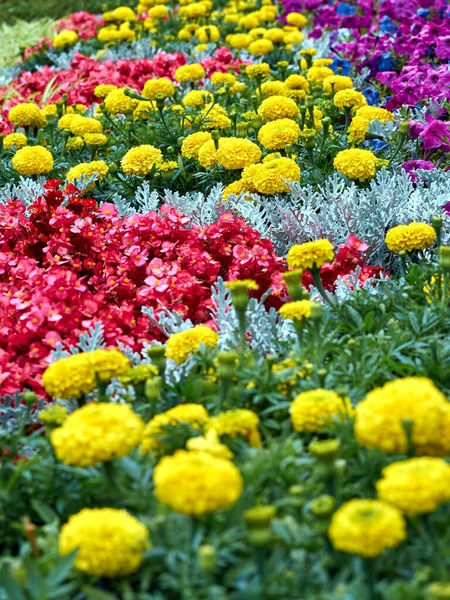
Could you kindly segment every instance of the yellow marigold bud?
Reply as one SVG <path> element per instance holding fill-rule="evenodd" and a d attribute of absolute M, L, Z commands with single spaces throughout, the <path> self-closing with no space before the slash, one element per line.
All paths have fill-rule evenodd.
<path fill-rule="evenodd" d="M 160 150 L 149 144 L 147 145 L 143 145 L 132 148 L 125 154 L 121 161 L 122 170 L 128 175 L 132 174 L 137 175 L 144 176 L 149 174 L 154 166 L 156 166 L 162 162 L 162 154 Z"/>
<path fill-rule="evenodd" d="M 270 64 L 263 62 L 254 64 L 250 65 L 247 65 L 245 70 L 247 75 L 252 78 L 259 77 L 263 78 L 269 76 L 271 72 Z"/>
<path fill-rule="evenodd" d="M 236 409 L 222 412 L 211 418 L 207 425 L 208 431 L 212 429 L 216 432 L 219 437 L 227 436 L 232 437 L 243 437 L 252 447 L 261 447 L 261 439 L 258 429 L 258 425 L 260 421 L 258 415 L 252 411 L 247 409 Z"/>
<path fill-rule="evenodd" d="M 11 123 L 22 126 L 41 127 L 46 124 L 46 120 L 45 115 L 38 106 L 32 103 L 21 103 L 11 108 L 8 113 L 8 118 Z"/>
<path fill-rule="evenodd" d="M 294 119 L 300 115 L 299 110 L 297 105 L 294 100 L 281 96 L 271 96 L 271 97 L 264 99 L 258 109 L 258 114 L 264 119 L 271 121 L 284 118 Z"/>
<path fill-rule="evenodd" d="M 41 423 L 48 425 L 52 425 L 59 426 L 63 424 L 67 417 L 68 413 L 68 409 L 60 404 L 53 404 L 38 413 L 38 417 Z"/>
<path fill-rule="evenodd" d="M 167 78 L 163 77 L 164 78 L 151 79 L 147 80 L 142 91 L 142 95 L 150 99 L 154 100 L 157 94 L 161 94 L 165 97 L 172 97 L 175 93 L 175 88 L 171 80 Z"/>
<path fill-rule="evenodd" d="M 394 548 L 406 539 L 406 523 L 401 513 L 398 509 L 378 500 L 353 499 L 341 506 L 332 518 L 329 534 L 330 539 L 335 549 L 368 558 L 374 558 L 388 548 Z"/>
<path fill-rule="evenodd" d="M 22 175 L 37 175 L 49 173 L 53 169 L 54 163 L 52 155 L 49 151 L 41 146 L 25 146 L 16 152 L 12 159 L 12 165 L 15 170 Z"/>
<path fill-rule="evenodd" d="M 191 353 L 199 349 L 202 344 L 209 348 L 214 348 L 218 345 L 219 338 L 218 334 L 210 328 L 204 325 L 198 325 L 190 329 L 173 334 L 167 341 L 166 358 L 173 360 L 178 364 L 182 364 L 188 359 Z"/>
<path fill-rule="evenodd" d="M 61 427 L 52 431 L 50 435 L 50 439 L 57 458 L 66 464 L 81 467 L 93 466 L 99 463 L 111 461 L 115 458 L 127 456 L 141 442 L 144 429 L 144 424 L 140 417 L 134 413 L 127 404 L 103 403 L 90 403 L 80 408 L 68 416 Z"/>
<path fill-rule="evenodd" d="M 377 388 L 370 392 L 363 401 L 358 404 L 356 408 L 355 435 L 362 446 L 380 449 L 385 452 L 404 454 L 408 453 L 408 440 L 404 425 L 406 418 L 412 422 L 412 441 L 416 450 L 419 454 L 428 453 L 428 449 L 439 441 L 441 429 L 443 425 L 447 403 L 445 396 L 437 389 L 431 380 L 423 377 L 408 377 L 386 383 L 383 387 Z"/>
<path fill-rule="evenodd" d="M 258 136 L 258 140 L 265 149 L 272 150 L 277 150 L 284 149 L 287 144 L 297 144 L 300 134 L 300 127 L 296 122 L 290 119 L 283 118 L 268 122 L 259 129 Z"/>
<path fill-rule="evenodd" d="M 192 64 L 188 65 L 179 66 L 175 72 L 175 78 L 179 83 L 183 83 L 197 81 L 202 80 L 206 73 L 203 67 L 199 64 Z"/>
<path fill-rule="evenodd" d="M 67 180 L 71 183 L 76 179 L 80 179 L 84 176 L 88 177 L 92 177 L 93 175 L 97 175 L 100 181 L 107 175 L 108 171 L 108 167 L 104 161 L 100 160 L 98 161 L 92 161 L 88 163 L 81 163 L 70 169 L 67 173 Z"/>
<path fill-rule="evenodd" d="M 67 400 L 80 397 L 93 391 L 97 385 L 96 377 L 98 376 L 101 381 L 108 382 L 111 378 L 121 376 L 130 368 L 129 361 L 123 354 L 116 349 L 99 349 L 91 352 L 75 354 L 58 360 L 50 365 L 45 371 L 42 378 L 43 385 L 47 393 L 51 396 Z"/>
<path fill-rule="evenodd" d="M 26 135 L 22 133 L 12 133 L 5 136 L 3 140 L 3 146 L 5 150 L 10 150 L 14 149 L 17 150 L 26 146 L 28 141 Z"/>
<path fill-rule="evenodd" d="M 92 576 L 113 578 L 127 576 L 137 571 L 142 563 L 144 552 L 151 547 L 147 528 L 139 521 L 124 510 L 108 508 L 101 508 L 91 509 L 85 508 L 80 512 L 70 517 L 68 521 L 61 529 L 59 537 L 59 553 L 65 555 L 77 550 L 74 567 L 78 570 Z"/>
<path fill-rule="evenodd" d="M 72 46 L 76 44 L 79 38 L 77 32 L 73 30 L 63 30 L 53 37 L 52 42 L 54 49 L 64 49 Z"/>
<path fill-rule="evenodd" d="M 382 470 L 382 477 L 376 485 L 379 498 L 410 516 L 426 513 L 433 512 L 442 504 L 450 501 L 450 466 L 442 458 L 420 457 L 390 464 Z"/>
<path fill-rule="evenodd" d="M 343 399 L 336 392 L 320 388 L 317 389 L 303 392 L 297 396 L 291 404 L 290 413 L 294 429 L 300 432 L 322 432 L 328 427 L 332 426 L 335 419 L 341 421 L 353 414 L 353 410 L 349 398 Z"/>
<path fill-rule="evenodd" d="M 208 414 L 205 408 L 199 404 L 188 403 L 186 404 L 181 404 L 163 413 L 157 415 L 145 426 L 141 448 L 141 453 L 156 453 L 164 450 L 164 442 L 161 438 L 164 434 L 164 427 L 171 426 L 175 426 L 180 423 L 187 423 L 196 428 L 201 428 L 208 420 Z"/>
<path fill-rule="evenodd" d="M 125 374 L 120 377 L 120 383 L 123 385 L 136 385 L 140 383 L 144 382 L 148 379 L 151 379 L 158 375 L 158 368 L 154 364 L 146 363 L 141 363 L 130 368 Z"/>
<path fill-rule="evenodd" d="M 233 463 L 226 459 L 217 457 L 204 452 L 178 450 L 173 456 L 164 457 L 156 467 L 154 472 L 155 494 L 160 501 L 166 503 L 176 512 L 196 517 L 222 509 L 228 508 L 236 502 L 242 491 L 243 485 L 242 476 Z"/>
<path fill-rule="evenodd" d="M 363 182 L 373 178 L 375 174 L 376 164 L 377 159 L 375 155 L 368 150 L 356 149 L 347 149 L 339 152 L 336 156 L 333 163 L 336 170 L 352 180 Z"/>
<path fill-rule="evenodd" d="M 333 245 L 326 239 L 322 239 L 297 245 L 292 246 L 289 251 L 287 257 L 287 262 L 290 269 L 306 269 L 319 268 L 325 264 L 333 262 L 334 256 Z"/>
<path fill-rule="evenodd" d="M 283 305 L 279 310 L 280 315 L 286 320 L 301 321 L 310 317 L 312 307 L 318 303 L 308 300 L 297 300 L 299 301 L 288 302 Z"/>
<path fill-rule="evenodd" d="M 181 148 L 181 153 L 183 157 L 197 159 L 200 149 L 204 144 L 212 139 L 210 132 L 197 132 L 187 136 L 183 141 Z"/>
<path fill-rule="evenodd" d="M 217 160 L 219 164 L 228 170 L 242 169 L 251 164 L 259 163 L 262 153 L 259 147 L 254 143 L 246 139 L 229 137 L 231 138 L 221 138 L 219 141 L 219 147 L 217 153 Z"/>
<path fill-rule="evenodd" d="M 358 109 L 362 107 L 367 105 L 367 101 L 364 95 L 356 90 L 350 89 L 345 89 L 337 92 L 334 97 L 333 100 L 335 106 L 340 109 Z"/>
<path fill-rule="evenodd" d="M 388 249 L 396 253 L 403 252 L 411 252 L 414 250 L 423 250 L 433 245 L 436 238 L 436 233 L 433 227 L 425 223 L 415 222 L 406 225 L 400 225 L 390 229 L 387 234 L 385 240 Z"/>

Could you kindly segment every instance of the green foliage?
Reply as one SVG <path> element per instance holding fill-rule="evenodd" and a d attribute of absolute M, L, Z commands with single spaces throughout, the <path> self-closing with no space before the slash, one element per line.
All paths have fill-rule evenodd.
<path fill-rule="evenodd" d="M 52 35 L 53 29 L 57 22 L 50 12 L 51 18 L 43 16 L 30 22 L 23 20 L 16 20 L 13 24 L 3 23 L 0 26 L 0 35 L 2 42 L 0 48 L 0 68 L 10 67 L 17 63 L 20 59 L 25 48 L 33 46 L 43 37 L 48 37 Z M 5 10 L 2 5 L 2 12 Z"/>

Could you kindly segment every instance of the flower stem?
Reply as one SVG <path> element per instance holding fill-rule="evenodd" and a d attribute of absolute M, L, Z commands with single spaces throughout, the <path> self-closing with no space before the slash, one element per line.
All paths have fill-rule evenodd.
<path fill-rule="evenodd" d="M 335 303 L 331 299 L 329 295 L 325 290 L 321 281 L 320 272 L 318 268 L 315 267 L 311 270 L 313 281 L 316 287 L 320 294 L 329 305 L 335 310 L 337 310 Z"/>

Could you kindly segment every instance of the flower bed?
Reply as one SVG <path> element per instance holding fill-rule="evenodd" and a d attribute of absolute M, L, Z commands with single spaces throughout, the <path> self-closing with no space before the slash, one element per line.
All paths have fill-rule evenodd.
<path fill-rule="evenodd" d="M 80 11 L 60 21 L 52 36 L 27 49 L 19 65 L 1 74 L 0 245 L 0 600 L 72 599 L 77 600 L 240 600 L 257 598 L 289 600 L 435 600 L 450 597 L 449 562 L 446 553 L 450 479 L 449 278 L 450 274 L 449 69 L 450 9 L 443 0 L 390 3 L 286 0 L 284 8 L 270 2 L 167 1 L 144 0 L 137 6 L 112 7 L 99 16 Z"/>

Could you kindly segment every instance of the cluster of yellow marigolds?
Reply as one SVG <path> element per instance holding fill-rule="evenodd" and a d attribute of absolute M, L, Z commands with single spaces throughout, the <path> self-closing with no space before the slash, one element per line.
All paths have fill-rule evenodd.
<path fill-rule="evenodd" d="M 158 377 L 158 369 L 151 362 L 130 366 L 129 360 L 116 349 L 100 349 L 63 358 L 50 365 L 44 374 L 43 383 L 47 392 L 61 401 L 77 399 L 81 406 L 69 415 L 62 404 L 53 405 L 40 414 L 42 422 L 50 424 L 50 440 L 58 460 L 75 467 L 91 467 L 124 457 L 136 448 L 158 461 L 153 477 L 155 497 L 174 511 L 194 518 L 232 506 L 241 495 L 244 484 L 243 477 L 233 462 L 234 456 L 228 440 L 240 439 L 257 450 L 262 444 L 257 413 L 249 409 L 237 408 L 210 415 L 201 403 L 183 403 L 153 416 L 146 424 L 128 404 L 98 401 L 94 395 L 88 404 L 83 404 L 101 383 L 105 387 L 112 378 L 118 377 L 122 383 L 133 385 Z M 292 400 L 289 413 L 294 432 L 307 435 L 330 435 L 339 423 L 353 422 L 355 437 L 360 446 L 390 454 L 416 457 L 393 462 L 384 469 L 376 485 L 378 499 L 353 499 L 343 504 L 332 516 L 328 536 L 336 549 L 372 559 L 388 548 L 396 547 L 406 539 L 406 517 L 431 513 L 450 500 L 450 465 L 442 458 L 450 455 L 450 403 L 430 379 L 423 377 L 406 377 L 391 381 L 372 391 L 354 408 L 349 398 L 329 389 L 307 387 Z M 85 509 L 70 518 L 61 530 L 59 546 L 62 555 L 78 549 L 75 568 L 93 575 L 115 578 L 138 570 L 150 542 L 145 525 L 123 510 L 104 509 Z M 200 350 L 215 352 L 220 338 L 210 327 L 200 325 L 172 335 L 165 346 L 165 357 L 178 366 L 186 363 L 191 355 Z M 303 269 L 317 269 L 334 259 L 333 246 L 324 239 L 291 247 L 287 262 L 298 276 Z M 430 227 L 424 223 L 413 223 L 390 230 L 386 241 L 398 251 L 423 250 L 435 241 Z M 280 310 L 281 317 L 296 322 L 309 322 L 317 302 L 304 299 L 286 303 Z M 166 449 L 167 430 L 188 425 L 195 433 L 182 448 L 171 454 Z M 257 286 L 251 279 L 229 283 L 232 292 L 256 290 Z M 287 360 L 277 366 L 280 373 L 297 363 Z M 305 367 L 300 377 L 307 380 L 309 370 Z"/>
<path fill-rule="evenodd" d="M 166 148 L 139 140 L 139 134 L 129 138 L 134 145 L 121 157 L 120 166 L 124 175 L 151 178 L 159 171 L 167 183 L 177 170 L 184 168 L 183 161 L 193 161 L 206 171 L 219 168 L 226 184 L 223 194 L 225 199 L 232 194 L 252 194 L 271 195 L 289 192 L 290 186 L 300 181 L 302 154 L 308 165 L 307 151 L 319 136 L 333 136 L 333 120 L 347 121 L 346 140 L 348 147 L 334 157 L 334 168 L 354 182 L 364 183 L 373 178 L 378 168 L 388 165 L 370 151 L 357 147 L 365 140 L 371 123 L 394 121 L 394 114 L 384 109 L 368 105 L 365 96 L 354 88 L 351 77 L 335 74 L 331 68 L 332 58 L 317 58 L 315 48 L 302 47 L 307 18 L 296 12 L 288 13 L 284 27 L 277 20 L 277 7 L 269 0 L 257 11 L 253 1 L 239 7 L 232 1 L 222 12 L 215 11 L 210 0 L 191 2 L 182 0 L 177 7 L 167 6 L 166 0 L 146 1 L 137 6 L 137 12 L 128 7 L 119 7 L 103 15 L 107 25 L 97 34 L 100 41 L 109 44 L 158 35 L 162 23 L 169 22 L 172 33 L 166 36 L 197 44 L 193 51 L 193 59 L 212 44 L 225 43 L 234 51 L 247 50 L 255 63 L 241 65 L 241 71 L 217 72 L 208 77 L 200 62 L 193 62 L 179 67 L 175 73 L 175 83 L 166 77 L 149 79 L 140 91 L 117 88 L 114 84 L 100 84 L 95 90 L 98 101 L 93 107 L 49 104 L 39 107 L 32 103 L 22 103 L 10 109 L 9 118 L 16 131 L 4 138 L 4 148 L 12 154 L 12 167 L 22 175 L 43 175 L 54 171 L 55 163 L 48 137 L 42 134 L 38 147 L 27 136 L 30 131 L 55 126 L 64 136 L 64 150 L 70 160 L 84 148 L 91 148 L 92 161 L 75 164 L 65 175 L 69 182 L 96 175 L 99 180 L 113 176 L 107 157 L 123 118 L 170 127 L 167 119 L 176 117 L 182 125 L 183 134 L 167 156 Z M 78 41 L 76 33 L 65 29 L 53 39 L 56 48 L 66 49 Z M 148 18 L 141 20 L 139 14 L 148 13 Z"/>

